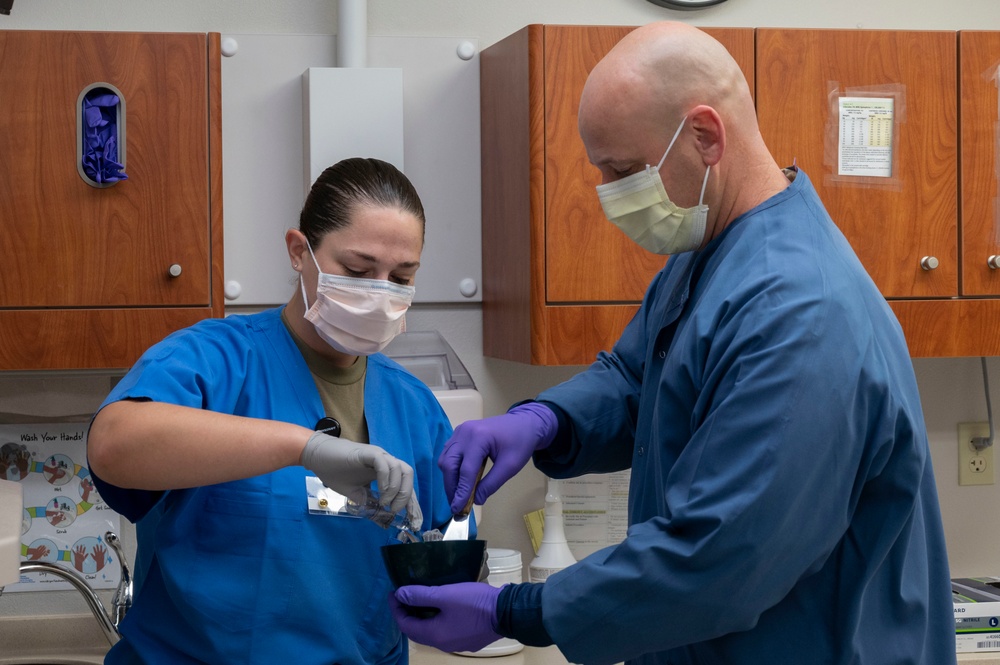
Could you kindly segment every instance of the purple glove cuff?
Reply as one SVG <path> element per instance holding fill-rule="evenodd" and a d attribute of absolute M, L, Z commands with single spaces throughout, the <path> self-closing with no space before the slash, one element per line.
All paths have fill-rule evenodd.
<path fill-rule="evenodd" d="M 552 443 L 558 430 L 558 419 L 551 409 L 538 402 L 529 402 L 514 407 L 507 412 L 512 415 L 531 414 L 537 417 L 538 421 L 538 444 L 535 449 L 537 451 L 545 449 Z"/>

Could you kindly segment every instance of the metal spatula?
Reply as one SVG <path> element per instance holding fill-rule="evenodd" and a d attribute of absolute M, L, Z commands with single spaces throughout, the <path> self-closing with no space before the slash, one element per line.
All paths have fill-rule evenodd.
<path fill-rule="evenodd" d="M 469 518 L 473 505 L 476 489 L 482 477 L 486 467 L 486 460 L 484 460 L 470 494 L 468 502 L 460 512 L 454 515 L 445 530 L 442 540 L 467 540 L 469 536 Z"/>

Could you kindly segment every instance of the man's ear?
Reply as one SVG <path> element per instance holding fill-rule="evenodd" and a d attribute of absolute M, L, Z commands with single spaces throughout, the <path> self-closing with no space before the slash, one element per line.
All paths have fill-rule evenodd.
<path fill-rule="evenodd" d="M 700 105 L 691 110 L 688 115 L 692 127 L 695 133 L 698 149 L 701 153 L 706 165 L 713 166 L 720 161 L 725 151 L 726 139 L 725 128 L 721 118 L 716 110 L 710 106 Z"/>

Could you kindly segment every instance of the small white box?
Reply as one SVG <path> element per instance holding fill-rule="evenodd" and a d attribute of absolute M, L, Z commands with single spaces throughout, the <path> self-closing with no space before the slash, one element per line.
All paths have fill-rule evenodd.
<path fill-rule="evenodd" d="M 952 580 L 952 585 L 956 634 L 956 650 L 960 653 L 1000 651 L 1000 578 L 992 577 L 979 577 L 975 578 L 956 578 Z"/>

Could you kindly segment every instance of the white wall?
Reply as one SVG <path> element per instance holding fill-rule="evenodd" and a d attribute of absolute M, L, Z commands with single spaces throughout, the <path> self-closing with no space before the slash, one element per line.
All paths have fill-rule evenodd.
<path fill-rule="evenodd" d="M 641 0 L 373 0 L 369 5 L 370 31 L 372 35 L 474 37 L 484 48 L 528 23 L 606 24 L 639 24 L 662 19 L 682 20 L 701 26 L 762 26 L 909 29 L 1000 29 L 996 0 L 969 0 L 941 5 L 931 0 L 845 0 L 825 3 L 796 0 L 731 0 L 720 6 L 696 12 L 675 12 Z M 168 31 L 212 31 L 238 33 L 334 34 L 337 4 L 331 0 L 285 0 L 277 3 L 260 0 L 128 0 L 15 0 L 11 17 L 0 17 L 0 29 Z M 1000 486 L 958 487 L 956 423 L 986 419 L 979 359 L 932 359 L 914 361 L 926 415 L 954 576 L 1000 573 L 1000 532 L 990 518 L 1000 506 Z M 438 327 L 463 359 L 484 396 L 487 416 L 502 412 L 510 404 L 567 378 L 580 368 L 538 368 L 485 358 L 481 354 L 482 325 L 479 305 L 418 306 L 408 319 L 411 331 Z M 530 545 L 520 516 L 542 506 L 544 486 L 540 473 L 528 468 L 486 506 L 483 535 L 494 546 L 518 548 L 530 560 Z M 66 394 L 54 401 L 40 379 L 0 376 L 0 413 L 26 406 L 41 414 L 60 409 Z M 61 593 L 12 595 L 0 597 L 0 615 L 82 613 L 82 602 Z M 95 407 L 107 385 L 107 378 L 82 376 L 58 385 L 71 390 L 72 409 Z M 995 385 L 1000 385 L 1000 362 L 990 361 Z M 458 249 L 478 253 L 478 246 Z M 996 389 L 992 401 L 1000 408 Z"/>

